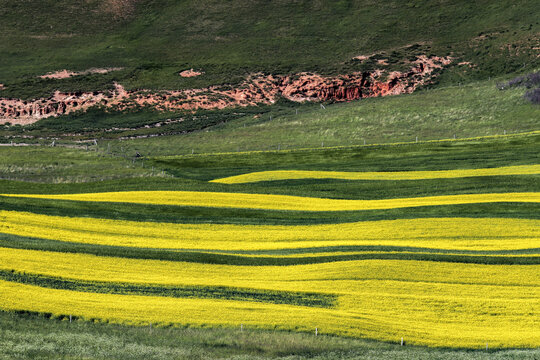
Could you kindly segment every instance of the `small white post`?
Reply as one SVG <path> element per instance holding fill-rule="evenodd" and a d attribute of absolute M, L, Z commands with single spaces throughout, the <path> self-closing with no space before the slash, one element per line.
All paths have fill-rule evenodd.
<path fill-rule="evenodd" d="M 506 130 L 504 130 L 504 135 L 506 135 Z"/>
<path fill-rule="evenodd" d="M 69 315 L 69 322 L 72 323 L 72 315 Z"/>
<path fill-rule="evenodd" d="M 324 147 L 324 142 L 321 142 L 321 147 Z"/>
<path fill-rule="evenodd" d="M 298 115 L 298 109 L 296 109 L 296 115 Z"/>
<path fill-rule="evenodd" d="M 404 340 L 402 336 L 401 341 L 401 346 L 405 345 L 404 344 Z"/>
<path fill-rule="evenodd" d="M 194 153 L 194 149 L 192 149 L 192 156 Z"/>
<path fill-rule="evenodd" d="M 318 328 L 316 328 L 315 331 L 315 336 L 319 335 L 318 334 Z"/>
<path fill-rule="evenodd" d="M 366 140 L 364 138 L 364 145 L 366 145 Z"/>
<path fill-rule="evenodd" d="M 418 141 L 418 136 L 416 136 L 416 144 Z"/>
<path fill-rule="evenodd" d="M 456 134 L 454 134 L 454 139 L 456 139 Z"/>

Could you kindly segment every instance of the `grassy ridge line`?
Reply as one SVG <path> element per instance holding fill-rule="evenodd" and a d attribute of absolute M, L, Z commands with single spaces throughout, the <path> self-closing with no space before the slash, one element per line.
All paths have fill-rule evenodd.
<path fill-rule="evenodd" d="M 387 199 L 373 200 L 350 200 L 301 197 L 297 196 L 238 193 L 186 191 L 125 191 L 119 192 L 68 194 L 53 195 L 47 194 L 0 194 L 0 196 L 37 199 L 84 201 L 163 205 L 195 206 L 202 207 L 225 208 L 300 211 L 335 211 L 378 210 L 415 207 L 421 206 L 509 202 L 540 203 L 540 192 L 468 194 L 436 196 L 428 196 L 416 198 Z"/>
<path fill-rule="evenodd" d="M 14 198 L 0 196 L 0 209 L 9 211 L 30 212 L 37 214 L 68 217 L 81 217 L 148 222 L 175 223 L 203 223 L 226 224 L 267 225 L 296 225 L 341 223 L 365 221 L 444 217 L 503 218 L 517 218 L 540 219 L 540 204 L 534 203 L 493 203 L 431 206 L 395 209 L 327 212 L 314 212 L 242 209 L 220 209 L 203 207 L 155 205 L 92 202 L 61 200 Z"/>
<path fill-rule="evenodd" d="M 280 170 L 256 172 L 212 180 L 209 182 L 228 184 L 240 184 L 257 182 L 287 180 L 310 179 L 329 179 L 352 180 L 412 180 L 435 179 L 460 178 L 471 177 L 500 176 L 523 175 L 533 175 L 540 174 L 540 164 L 533 165 L 523 165 L 494 168 L 484 168 L 453 170 L 421 171 L 393 172 L 347 172 L 325 171 L 291 170 Z"/>
<path fill-rule="evenodd" d="M 229 152 L 219 152 L 179 155 L 157 156 L 151 158 L 155 160 L 166 160 L 184 158 L 230 155 L 243 155 L 267 153 L 288 153 L 324 150 L 349 150 L 371 148 L 387 147 L 409 145 L 420 145 L 442 143 L 456 143 L 495 139 L 511 139 L 516 137 L 529 136 L 535 136 L 540 135 L 540 130 L 533 130 L 535 131 L 530 131 L 513 134 L 480 136 L 457 139 L 452 138 L 432 140 L 425 140 L 401 142 L 393 142 L 376 144 L 356 145 L 338 146 L 316 147 L 310 147 L 294 149 L 272 150 L 260 150 Z"/>
<path fill-rule="evenodd" d="M 72 243 L 43 239 L 23 237 L 0 233 L 0 247 L 7 249 L 32 250 L 71 254 L 83 254 L 124 259 L 158 260 L 165 261 L 222 265 L 251 266 L 288 266 L 312 264 L 320 264 L 346 261 L 369 260 L 407 260 L 490 265 L 535 265 L 540 264 L 540 248 L 500 251 L 478 251 L 452 250 L 390 246 L 369 246 L 299 249 L 286 249 L 279 252 L 249 252 L 199 251 L 195 250 L 183 251 L 175 251 L 147 248 L 140 248 Z"/>
<path fill-rule="evenodd" d="M 22 273 L 15 271 L 0 270 L 0 279 L 7 281 L 38 286 L 51 289 L 59 289 L 107 294 L 157 296 L 180 298 L 218 299 L 294 305 L 300 306 L 333 308 L 338 297 L 327 294 L 300 292 L 292 292 L 238 288 L 222 286 L 159 286 L 141 283 L 137 284 L 98 281 L 72 280 L 59 277 L 55 277 L 38 274 Z"/>
<path fill-rule="evenodd" d="M 377 245 L 423 247 L 464 250 L 512 250 L 538 247 L 539 231 L 538 220 L 524 219 L 484 218 L 435 218 L 368 221 L 341 224 L 299 225 L 286 226 L 280 225 L 193 224 L 168 224 L 149 222 L 135 222 L 103 219 L 58 217 L 20 212 L 0 211 L 0 232 L 15 235 L 89 244 L 185 250 L 268 250 L 313 247 L 314 242 L 319 246 Z"/>

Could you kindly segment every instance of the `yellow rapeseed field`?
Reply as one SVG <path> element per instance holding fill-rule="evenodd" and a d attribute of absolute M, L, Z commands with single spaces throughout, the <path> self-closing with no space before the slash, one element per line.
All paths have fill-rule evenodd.
<path fill-rule="evenodd" d="M 478 286 L 414 282 L 367 280 L 358 284 L 359 291 L 352 295 L 341 295 L 337 308 L 317 308 L 289 305 L 227 300 L 171 298 L 147 296 L 102 294 L 50 289 L 10 282 L 0 281 L 0 308 L 7 310 L 23 310 L 66 315 L 70 314 L 89 319 L 95 318 L 109 321 L 136 324 L 176 324 L 200 326 L 226 326 L 239 327 L 241 323 L 248 327 L 312 331 L 317 327 L 320 333 L 366 337 L 380 340 L 397 342 L 402 336 L 410 344 L 438 346 L 482 348 L 487 341 L 494 347 L 536 347 L 540 345 L 539 287 L 482 285 Z M 342 288 L 337 282 L 335 288 Z"/>
<path fill-rule="evenodd" d="M 215 264 L 126 258 L 0 247 L 0 309 L 9 311 L 24 310 L 139 325 L 222 326 L 303 331 L 368 338 L 396 343 L 403 337 L 407 344 L 446 347 L 484 348 L 487 342 L 493 348 L 540 347 L 540 265 L 490 265 L 397 259 L 354 260 L 280 266 Z M 0 233 L 62 242 L 103 245 L 234 254 L 241 256 L 301 257 L 351 254 L 396 253 L 391 251 L 324 251 L 324 247 L 353 246 L 395 246 L 424 248 L 426 254 L 445 253 L 459 261 L 463 255 L 458 250 L 496 251 L 540 248 L 540 220 L 504 218 L 427 218 L 369 221 L 334 224 L 294 225 L 182 224 L 44 215 L 27 212 L 0 210 Z M 140 191 L 57 195 L 18 194 L 5 196 L 69 200 L 276 210 L 330 211 L 384 209 L 440 205 L 500 202 L 540 202 L 540 192 L 433 196 L 416 198 L 373 200 L 343 200 L 276 195 L 178 191 Z M 538 174 L 539 165 L 490 169 L 431 172 L 392 173 L 393 179 L 417 179 L 522 174 Z M 342 176 L 378 176 L 382 173 L 261 172 L 215 182 L 239 182 L 300 178 L 346 178 Z M 200 294 L 211 287 L 243 289 L 236 298 L 232 289 L 220 298 L 210 299 Z M 87 284 L 76 291 L 46 287 L 67 287 L 61 282 L 51 283 L 36 274 Z M 147 296 L 98 293 L 91 292 L 129 288 L 141 293 L 147 286 Z M 245 250 L 284 250 L 285 255 L 244 254 Z M 318 298 L 331 300 L 320 307 L 308 301 Z M 177 287 L 175 293 L 160 290 L 157 286 Z M 273 300 L 260 295 L 267 292 L 283 300 Z M 287 300 L 289 296 L 302 297 L 302 301 Z M 503 256 L 536 256 L 522 253 Z M 286 251 L 304 249 L 299 255 Z M 99 286 L 86 286 L 93 281 Z"/>
<path fill-rule="evenodd" d="M 439 179 L 490 176 L 525 175 L 533 175 L 540 174 L 540 164 L 524 165 L 491 168 L 467 169 L 449 170 L 425 171 L 407 171 L 385 172 L 352 172 L 330 171 L 283 170 L 267 171 L 249 173 L 212 180 L 211 182 L 227 184 L 240 184 L 267 181 L 303 179 L 330 179 L 353 180 L 414 180 Z"/>
<path fill-rule="evenodd" d="M 374 280 L 392 283 L 407 282 L 480 286 L 524 287 L 540 287 L 540 265 L 490 265 L 455 263 L 408 260 L 357 260 L 326 263 L 283 266 L 248 266 L 194 263 L 167 261 L 104 257 L 85 254 L 74 254 L 43 251 L 0 248 L 0 270 L 11 270 L 79 280 L 121 282 L 145 284 L 225 286 L 292 291 L 311 291 L 344 295 L 368 290 L 368 283 L 375 285 Z"/>
<path fill-rule="evenodd" d="M 431 218 L 370 221 L 340 224 L 306 225 L 246 225 L 224 224 L 178 224 L 51 216 L 12 211 L 0 211 L 0 233 L 80 243 L 150 248 L 216 250 L 255 250 L 357 245 L 382 245 L 419 247 L 456 250 L 506 250 L 535 248 L 540 247 L 540 220 L 522 219 L 488 218 L 473 219 L 469 218 Z"/>
<path fill-rule="evenodd" d="M 64 200 L 130 203 L 164 205 L 196 206 L 205 207 L 280 210 L 313 211 L 344 211 L 388 209 L 426 206 L 502 202 L 540 202 L 540 192 L 507 193 L 469 194 L 374 200 L 352 200 L 317 198 L 281 195 L 188 191 L 128 191 L 124 192 L 114 192 L 50 195 L 22 194 L 1 194 L 1 196 Z"/>

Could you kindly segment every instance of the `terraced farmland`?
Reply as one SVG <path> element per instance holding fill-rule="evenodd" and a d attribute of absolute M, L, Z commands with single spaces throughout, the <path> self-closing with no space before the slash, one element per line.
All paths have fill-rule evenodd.
<path fill-rule="evenodd" d="M 484 140 L 498 145 L 497 153 L 486 149 L 483 141 L 455 143 L 466 153 L 501 159 L 498 167 L 479 161 L 472 165 L 470 156 L 456 156 L 456 150 L 436 144 L 412 145 L 394 148 L 402 153 L 398 170 L 388 171 L 395 160 L 364 160 L 381 153 L 381 149 L 335 149 L 332 157 L 326 149 L 288 154 L 289 161 L 279 161 L 280 152 L 264 154 L 271 171 L 265 171 L 257 155 L 231 154 L 150 160 L 177 177 L 149 183 L 126 183 L 120 192 L 114 182 L 104 188 L 98 184 L 48 185 L 46 192 L 40 184 L 22 187 L 16 182 L 4 181 L 0 198 L 0 309 L 10 311 L 26 311 L 114 323 L 161 326 L 222 327 L 284 330 L 365 338 L 397 343 L 404 337 L 407 344 L 440 347 L 486 348 L 530 348 L 540 346 L 540 194 L 537 157 L 511 150 L 521 142 L 536 144 L 540 135 L 534 134 L 511 139 L 512 147 L 505 147 L 506 139 Z M 421 169 L 417 166 L 419 150 L 431 158 Z M 236 156 L 242 168 L 226 165 Z"/>

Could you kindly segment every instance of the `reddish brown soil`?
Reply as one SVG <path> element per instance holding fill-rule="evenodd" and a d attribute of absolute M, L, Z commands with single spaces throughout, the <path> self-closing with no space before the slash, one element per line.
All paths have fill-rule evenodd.
<path fill-rule="evenodd" d="M 190 70 L 185 70 L 180 72 L 179 75 L 182 77 L 186 77 L 186 78 L 190 77 L 194 77 L 199 76 L 203 74 L 203 72 L 196 71 L 193 69 L 188 69 Z"/>
<path fill-rule="evenodd" d="M 66 93 L 56 92 L 53 96 L 32 101 L 23 101 L 19 99 L 0 99 L 0 123 L 29 124 L 44 118 L 66 114 L 96 106 L 119 110 L 124 110 L 138 106 L 153 108 L 160 111 L 194 110 L 201 109 L 222 109 L 227 107 L 248 106 L 274 103 L 280 96 L 296 102 L 311 101 L 349 101 L 363 98 L 411 93 L 419 86 L 429 82 L 435 69 L 439 69 L 451 63 L 450 58 L 420 56 L 412 63 L 410 71 L 386 73 L 381 70 L 376 70 L 369 72 L 359 72 L 337 76 L 324 76 L 312 73 L 301 73 L 293 75 L 269 75 L 261 73 L 252 74 L 237 86 L 213 86 L 208 88 L 158 92 L 145 90 L 127 91 L 117 83 L 115 90 L 109 93 L 95 92 Z"/>
<path fill-rule="evenodd" d="M 112 14 L 115 18 L 119 18 L 124 19 L 130 17 L 134 12 L 137 0 L 102 0 L 102 5 L 101 7 L 104 12 Z"/>
<path fill-rule="evenodd" d="M 122 70 L 124 68 L 92 68 L 87 70 L 79 72 L 74 72 L 67 70 L 62 70 L 45 74 L 45 75 L 38 76 L 43 79 L 62 79 L 71 77 L 75 76 L 91 74 L 104 74 L 109 72 L 114 71 Z"/>

